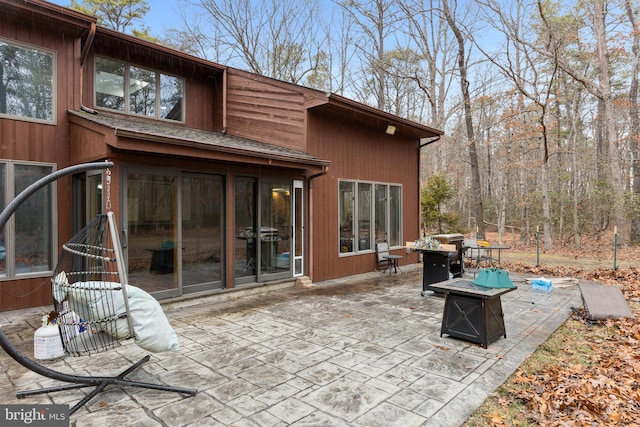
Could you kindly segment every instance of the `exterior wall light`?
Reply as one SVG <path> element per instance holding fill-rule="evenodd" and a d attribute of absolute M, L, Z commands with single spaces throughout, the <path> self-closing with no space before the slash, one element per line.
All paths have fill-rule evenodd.
<path fill-rule="evenodd" d="M 386 128 L 386 134 L 390 135 L 394 135 L 396 131 L 396 127 L 393 125 L 392 124 L 388 124 Z"/>

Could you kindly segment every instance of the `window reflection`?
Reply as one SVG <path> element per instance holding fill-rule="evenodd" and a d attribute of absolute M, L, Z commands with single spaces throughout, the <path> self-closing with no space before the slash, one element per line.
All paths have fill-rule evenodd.
<path fill-rule="evenodd" d="M 234 250 L 234 255 L 235 277 L 239 278 L 256 275 L 256 254 L 257 256 L 254 231 L 256 226 L 256 183 L 255 179 L 249 178 L 237 178 L 235 183 L 234 200 L 234 225 L 235 229 Z"/>
<path fill-rule="evenodd" d="M 371 251 L 374 247 L 375 242 L 387 241 L 391 247 L 400 246 L 402 241 L 402 186 L 383 183 L 376 183 L 349 181 L 339 181 L 339 188 L 338 212 L 339 220 L 339 250 L 341 254 Z M 354 224 L 354 217 L 358 219 Z"/>
<path fill-rule="evenodd" d="M 154 292 L 176 288 L 178 284 L 177 278 L 176 259 L 177 225 L 174 217 L 176 193 L 175 177 L 140 173 L 128 173 L 127 180 L 128 260 L 129 280 L 149 292 Z"/>
<path fill-rule="evenodd" d="M 222 277 L 222 249 L 223 182 L 220 176 L 195 175 L 182 178 L 182 239 L 182 263 L 183 285 L 187 286 L 220 281 Z"/>
<path fill-rule="evenodd" d="M 353 220 L 354 206 L 354 183 L 342 181 L 339 185 L 339 233 L 340 237 L 339 248 L 340 253 L 344 253 L 353 252 L 354 226 Z"/>
<path fill-rule="evenodd" d="M 129 91 L 130 105 L 129 110 L 133 113 L 153 117 L 156 115 L 155 102 L 156 104 L 155 73 L 144 69 L 132 66 L 130 68 Z"/>
<path fill-rule="evenodd" d="M 367 183 L 358 183 L 358 228 L 359 236 L 358 241 L 359 243 L 358 250 L 367 250 L 372 249 L 370 228 L 371 224 L 371 184 Z"/>
<path fill-rule="evenodd" d="M 48 271 L 52 270 L 53 257 L 52 242 L 55 226 L 53 220 L 51 186 L 46 186 L 33 194 L 20 205 L 13 216 L 13 228 L 7 225 L 0 236 L 0 275 L 5 276 L 9 275 L 17 276 L 34 272 Z M 1 195 L 0 200 L 3 207 L 29 186 L 38 180 L 52 173 L 53 168 L 49 166 L 13 163 L 1 163 L 0 168 L 0 179 Z M 6 188 L 7 179 L 14 182 L 13 188 Z M 9 190 L 9 194 L 5 194 L 5 190 Z"/>
<path fill-rule="evenodd" d="M 55 108 L 54 71 L 55 58 L 54 54 L 41 50 L 0 40 L 0 96 L 0 115 L 5 115 L 43 120 L 49 122 L 53 121 Z"/>
<path fill-rule="evenodd" d="M 124 96 L 125 92 L 124 84 L 125 80 L 125 64 L 98 57 L 96 60 L 96 75 L 95 79 L 96 93 L 96 106 L 120 111 L 124 111 L 125 100 Z"/>
<path fill-rule="evenodd" d="M 290 250 L 291 216 L 291 189 L 289 184 L 264 182 L 261 187 L 261 195 L 260 262 L 262 274 L 271 274 L 290 270 L 291 259 Z"/>
<path fill-rule="evenodd" d="M 127 64 L 120 61 L 97 57 L 96 62 L 95 87 L 96 106 L 119 111 L 125 111 L 134 114 L 179 121 L 183 121 L 184 79 L 164 74 L 151 70 Z"/>

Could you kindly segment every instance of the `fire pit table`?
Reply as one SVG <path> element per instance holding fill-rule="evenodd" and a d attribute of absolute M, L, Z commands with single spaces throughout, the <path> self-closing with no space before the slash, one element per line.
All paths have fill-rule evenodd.
<path fill-rule="evenodd" d="M 480 344 L 486 349 L 488 345 L 502 336 L 506 337 L 506 330 L 500 296 L 516 289 L 517 288 L 488 288 L 474 285 L 471 280 L 463 279 L 456 279 L 430 285 L 433 290 L 444 293 L 445 300 L 443 317 L 440 336 L 444 334 Z"/>

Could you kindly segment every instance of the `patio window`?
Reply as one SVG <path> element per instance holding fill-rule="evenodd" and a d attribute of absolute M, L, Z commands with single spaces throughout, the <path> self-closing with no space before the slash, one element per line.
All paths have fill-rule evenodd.
<path fill-rule="evenodd" d="M 53 259 L 53 243 L 56 232 L 53 217 L 53 199 L 52 186 L 47 186 L 39 190 L 25 201 L 10 218 L 0 236 L 0 277 L 11 278 L 32 274 L 36 272 L 47 272 L 52 271 Z M 0 164 L 0 209 L 4 209 L 20 192 L 39 179 L 53 172 L 53 166 L 40 164 L 3 161 Z"/>
<path fill-rule="evenodd" d="M 351 182 L 341 181 L 339 184 L 339 253 L 351 253 L 355 251 L 353 243 L 354 243 L 355 230 L 353 217 L 355 209 L 355 183 Z"/>
<path fill-rule="evenodd" d="M 95 106 L 148 117 L 180 121 L 184 120 L 183 108 L 184 88 L 184 80 L 176 77 L 111 59 L 96 57 L 95 89 Z"/>
<path fill-rule="evenodd" d="M 55 54 L 45 50 L 0 39 L 0 117 L 20 118 L 43 123 L 55 123 L 55 86 L 54 82 Z"/>
<path fill-rule="evenodd" d="M 338 204 L 339 230 L 339 254 L 345 254 L 368 253 L 374 250 L 376 241 L 386 240 L 391 247 L 400 246 L 402 241 L 402 186 L 386 183 L 377 183 L 341 180 L 339 184 L 339 200 Z"/>

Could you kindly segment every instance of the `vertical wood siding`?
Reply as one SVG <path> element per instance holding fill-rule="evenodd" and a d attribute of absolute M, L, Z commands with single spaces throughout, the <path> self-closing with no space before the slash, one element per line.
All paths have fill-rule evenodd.
<path fill-rule="evenodd" d="M 314 180 L 313 185 L 313 229 L 314 261 L 313 281 L 320 281 L 376 270 L 375 252 L 344 256 L 339 256 L 338 247 L 338 181 L 342 179 L 389 183 L 402 185 L 402 213 L 403 231 L 401 242 L 416 240 L 419 233 L 418 162 L 418 142 L 415 138 L 409 139 L 397 135 L 391 136 L 384 134 L 384 127 L 355 126 L 339 116 L 314 113 L 309 116 L 309 149 L 311 154 L 332 160 L 329 173 Z M 404 256 L 399 265 L 418 262 L 417 254 L 407 254 L 403 248 L 391 252 Z"/>
<path fill-rule="evenodd" d="M 56 105 L 56 124 L 45 124 L 7 118 L 0 118 L 0 158 L 10 160 L 53 163 L 58 170 L 69 165 L 68 136 L 66 110 L 75 107 L 74 103 L 80 100 L 73 95 L 73 88 L 80 86 L 76 83 L 79 73 L 79 66 L 74 53 L 77 46 L 75 40 L 64 36 L 57 28 L 26 21 L 17 22 L 2 17 L 0 27 L 0 36 L 7 40 L 16 41 L 39 48 L 44 48 L 55 52 L 56 64 L 55 75 Z M 39 277 L 0 281 L 0 311 L 51 304 L 50 282 L 48 277 Z M 58 222 L 58 242 L 69 240 L 71 229 L 71 218 L 69 214 L 71 199 L 70 189 L 71 183 L 70 177 L 58 181 L 56 185 L 58 213 L 56 217 Z"/>

